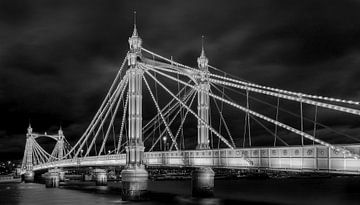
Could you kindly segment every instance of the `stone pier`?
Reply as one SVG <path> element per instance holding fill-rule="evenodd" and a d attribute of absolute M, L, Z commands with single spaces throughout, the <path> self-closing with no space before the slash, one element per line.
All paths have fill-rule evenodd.
<path fill-rule="evenodd" d="M 95 169 L 94 172 L 95 176 L 96 186 L 106 186 L 107 184 L 107 171 L 104 169 Z"/>
<path fill-rule="evenodd" d="M 211 197 L 215 194 L 213 194 L 214 182 L 214 172 L 211 168 L 207 167 L 203 167 L 205 168 L 198 168 L 192 172 L 192 195 L 195 197 Z"/>
<path fill-rule="evenodd" d="M 34 182 L 35 173 L 32 171 L 26 171 L 24 175 L 24 179 L 25 183 L 29 183 Z"/>
<path fill-rule="evenodd" d="M 65 180 L 65 171 L 61 170 L 59 172 L 59 178 L 60 182 L 64 182 Z"/>
<path fill-rule="evenodd" d="M 148 174 L 147 170 L 143 167 L 134 167 L 130 168 L 131 167 L 128 168 L 123 170 L 121 174 L 122 176 L 122 199 L 128 201 L 128 200 L 133 201 L 143 200 L 146 198 L 147 188 Z"/>
<path fill-rule="evenodd" d="M 55 188 L 59 187 L 60 178 L 59 174 L 59 170 L 58 169 L 54 169 L 52 170 L 48 170 L 50 171 L 45 174 L 45 184 L 46 188 Z"/>

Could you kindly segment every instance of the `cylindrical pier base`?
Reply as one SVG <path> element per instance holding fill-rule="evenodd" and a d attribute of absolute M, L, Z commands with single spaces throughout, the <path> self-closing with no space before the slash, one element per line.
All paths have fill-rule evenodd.
<path fill-rule="evenodd" d="M 96 169 L 94 170 L 95 176 L 96 186 L 106 186 L 107 184 L 107 173 L 105 169 Z"/>
<path fill-rule="evenodd" d="M 122 188 L 121 190 L 122 200 L 127 201 L 136 201 L 145 200 L 146 198 L 148 177 L 148 173 L 146 169 L 145 169 L 143 165 L 140 166 L 128 167 L 121 172 L 122 182 Z"/>
<path fill-rule="evenodd" d="M 65 180 L 65 173 L 62 169 L 59 173 L 59 180 L 60 182 L 64 182 Z"/>
<path fill-rule="evenodd" d="M 46 173 L 45 178 L 45 184 L 46 188 L 54 188 L 59 187 L 59 180 L 60 182 L 59 172 L 53 172 L 49 171 L 51 172 Z"/>
<path fill-rule="evenodd" d="M 24 175 L 24 179 L 25 183 L 29 183 L 34 182 L 35 173 L 32 171 L 26 171 Z"/>
<path fill-rule="evenodd" d="M 214 182 L 214 177 L 215 173 L 212 169 L 208 167 L 203 167 L 205 168 L 199 168 L 193 171 L 192 174 L 192 196 L 197 197 L 211 197 L 215 194 L 213 194 Z"/>

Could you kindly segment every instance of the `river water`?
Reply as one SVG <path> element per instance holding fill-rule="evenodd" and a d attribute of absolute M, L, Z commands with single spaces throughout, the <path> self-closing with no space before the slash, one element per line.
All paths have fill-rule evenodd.
<path fill-rule="evenodd" d="M 109 183 L 107 187 L 97 187 L 92 183 L 79 183 L 70 185 L 65 185 L 58 188 L 45 188 L 44 184 L 29 183 L 9 184 L 0 184 L 0 204 L 49 204 L 53 205 L 60 204 L 85 204 L 89 205 L 94 204 L 98 205 L 105 204 L 147 204 L 151 205 L 158 204 L 257 204 L 316 204 L 321 205 L 342 204 L 360 204 L 360 177 L 334 177 L 330 178 L 270 179 L 247 179 L 225 180 L 215 180 L 215 197 L 211 199 L 204 199 L 200 200 L 191 198 L 191 181 L 149 181 L 150 200 L 143 202 L 127 202 L 121 201 L 121 197 L 118 189 L 119 183 Z"/>

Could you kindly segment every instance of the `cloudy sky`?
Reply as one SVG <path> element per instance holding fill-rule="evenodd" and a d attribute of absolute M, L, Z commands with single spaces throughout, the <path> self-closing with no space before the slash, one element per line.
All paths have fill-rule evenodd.
<path fill-rule="evenodd" d="M 205 48 L 211 64 L 227 72 L 256 83 L 302 92 L 356 100 L 360 99 L 360 1 L 351 0 L 335 1 L 250 0 L 218 1 L 117 1 L 46 1 L 6 0 L 0 2 L 0 158 L 21 158 L 24 147 L 26 129 L 30 120 L 34 129 L 40 132 L 55 132 L 60 124 L 72 143 L 86 128 L 111 83 L 128 48 L 128 38 L 132 31 L 132 14 L 135 9 L 138 15 L 137 24 L 144 46 L 164 56 L 173 56 L 176 60 L 188 65 L 196 66 L 196 59 L 200 51 L 201 34 L 206 36 Z M 345 117 L 326 121 L 332 126 L 351 129 L 353 134 L 358 130 L 359 123 Z"/>

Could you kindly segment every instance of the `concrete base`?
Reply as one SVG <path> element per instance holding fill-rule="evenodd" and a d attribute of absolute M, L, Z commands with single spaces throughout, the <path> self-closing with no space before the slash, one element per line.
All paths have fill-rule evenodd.
<path fill-rule="evenodd" d="M 25 183 L 29 183 L 34 182 L 35 173 L 32 171 L 26 171 L 24 175 L 24 179 Z"/>
<path fill-rule="evenodd" d="M 127 201 L 137 201 L 144 200 L 148 197 L 146 197 L 147 191 L 148 173 L 144 167 L 145 166 L 141 166 L 139 167 L 129 167 L 125 169 L 121 172 L 122 180 L 122 188 L 121 190 L 122 200 Z"/>
<path fill-rule="evenodd" d="M 95 176 L 96 186 L 106 186 L 107 184 L 107 171 L 104 169 L 96 169 L 94 170 Z"/>
<path fill-rule="evenodd" d="M 192 195 L 195 197 L 211 197 L 215 194 L 213 194 L 214 182 L 214 177 L 215 173 L 212 169 L 208 167 L 203 167 L 205 168 L 199 168 L 193 171 L 192 174 Z"/>
<path fill-rule="evenodd" d="M 54 188 L 59 187 L 60 178 L 59 176 L 59 172 L 48 172 L 47 174 L 46 172 L 45 179 L 45 184 L 46 188 Z"/>

